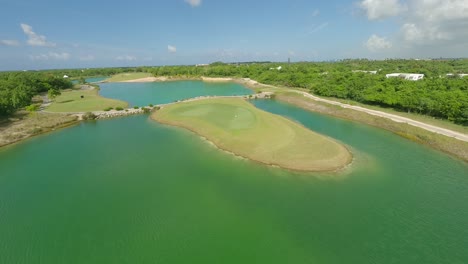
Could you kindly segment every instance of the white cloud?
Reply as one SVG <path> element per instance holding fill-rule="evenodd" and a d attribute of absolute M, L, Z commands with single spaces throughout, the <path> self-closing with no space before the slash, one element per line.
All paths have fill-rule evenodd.
<path fill-rule="evenodd" d="M 16 40 L 0 40 L 0 45 L 7 46 L 18 46 L 21 44 Z"/>
<path fill-rule="evenodd" d="M 185 2 L 189 4 L 193 7 L 196 7 L 201 5 L 202 1 L 203 0 L 185 0 Z"/>
<path fill-rule="evenodd" d="M 81 61 L 91 61 L 95 60 L 95 57 L 92 55 L 85 55 L 87 56 L 82 56 L 78 59 Z"/>
<path fill-rule="evenodd" d="M 170 45 L 169 44 L 167 48 L 169 53 L 176 53 L 177 52 L 177 48 L 174 46 Z"/>
<path fill-rule="evenodd" d="M 35 55 L 31 55 L 30 58 L 33 60 L 67 60 L 70 58 L 70 54 L 65 52 L 62 53 L 50 52 L 46 54 Z"/>
<path fill-rule="evenodd" d="M 393 46 L 399 46 L 398 53 L 393 55 L 397 56 L 440 57 L 462 57 L 467 55 L 468 39 L 468 0 L 362 0 L 357 4 L 366 12 L 368 20 L 376 20 L 395 16 L 399 18 L 392 21 L 398 25 L 399 30 L 395 31 L 392 37 Z M 379 37 L 367 40 L 366 47 L 372 47 L 375 51 L 379 44 L 386 43 L 377 41 Z"/>
<path fill-rule="evenodd" d="M 382 37 L 378 37 L 380 36 L 374 34 L 369 38 L 365 44 L 365 45 L 371 52 L 375 52 L 391 48 L 392 46 L 391 42 L 389 42 L 386 38 Z"/>
<path fill-rule="evenodd" d="M 320 15 L 320 11 L 317 9 L 315 9 L 312 13 L 312 17 L 316 17 Z"/>
<path fill-rule="evenodd" d="M 358 6 L 365 11 L 367 16 L 369 20 L 375 20 L 382 19 L 394 16 L 397 16 L 407 10 L 407 8 L 405 5 L 401 4 L 399 0 L 364 0 L 360 2 L 359 1 Z"/>
<path fill-rule="evenodd" d="M 56 45 L 55 43 L 49 42 L 47 40 L 45 36 L 36 34 L 31 26 L 26 24 L 21 24 L 21 27 L 23 31 L 28 37 L 27 43 L 32 46 L 38 46 L 51 47 L 55 47 Z"/>
<path fill-rule="evenodd" d="M 402 38 L 409 44 L 423 44 L 425 45 L 442 42 L 463 42 L 468 45 L 468 14 L 468 0 L 454 0 L 450 1 L 442 0 L 410 0 L 410 14 L 404 18 L 404 23 L 401 28 Z"/>
<path fill-rule="evenodd" d="M 327 27 L 330 24 L 327 22 L 325 22 L 317 26 L 315 26 L 310 30 L 309 34 L 312 34 L 320 31 Z"/>
<path fill-rule="evenodd" d="M 117 56 L 115 59 L 119 61 L 135 61 L 138 59 L 134 56 L 127 55 L 123 55 L 121 56 Z"/>

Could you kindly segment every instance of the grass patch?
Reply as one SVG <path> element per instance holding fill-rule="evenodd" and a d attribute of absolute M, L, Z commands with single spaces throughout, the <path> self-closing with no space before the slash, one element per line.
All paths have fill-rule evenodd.
<path fill-rule="evenodd" d="M 105 80 L 108 82 L 119 82 L 132 80 L 149 77 L 153 77 L 153 75 L 149 73 L 146 73 L 139 72 L 135 73 L 123 73 L 115 75 Z"/>
<path fill-rule="evenodd" d="M 53 101 L 53 102 L 46 110 L 50 112 L 82 112 L 101 111 L 104 109 L 119 107 L 126 108 L 128 104 L 123 101 L 105 98 L 100 96 L 97 90 L 73 90 L 69 91 L 65 91 Z"/>
<path fill-rule="evenodd" d="M 52 113 L 43 113 L 39 112 L 31 113 L 21 112 L 21 111 L 6 120 L 0 120 L 0 147 L 17 142 L 30 137 L 47 132 L 63 127 L 77 123 L 77 118 L 78 117 L 64 114 Z"/>
<path fill-rule="evenodd" d="M 166 106 L 151 116 L 161 122 L 189 129 L 205 137 L 219 147 L 239 155 L 262 163 L 274 165 L 293 170 L 308 171 L 329 171 L 341 168 L 351 161 L 351 155 L 345 147 L 329 138 L 314 132 L 288 119 L 257 109 L 251 104 L 241 99 L 235 98 L 217 98 L 183 103 Z"/>

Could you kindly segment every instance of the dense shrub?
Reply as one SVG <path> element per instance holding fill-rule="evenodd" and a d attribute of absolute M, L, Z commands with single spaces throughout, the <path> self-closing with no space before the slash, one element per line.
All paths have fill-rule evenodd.
<path fill-rule="evenodd" d="M 97 116 L 93 113 L 91 112 L 87 112 L 82 116 L 83 120 L 92 120 L 96 119 Z"/>

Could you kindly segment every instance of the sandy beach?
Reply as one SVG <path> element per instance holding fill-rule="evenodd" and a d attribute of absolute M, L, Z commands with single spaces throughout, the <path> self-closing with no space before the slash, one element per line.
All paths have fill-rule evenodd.
<path fill-rule="evenodd" d="M 166 77 L 147 77 L 143 78 L 136 79 L 132 80 L 124 81 L 121 82 L 132 83 L 138 83 L 153 82 L 162 81 L 166 81 L 169 79 Z"/>

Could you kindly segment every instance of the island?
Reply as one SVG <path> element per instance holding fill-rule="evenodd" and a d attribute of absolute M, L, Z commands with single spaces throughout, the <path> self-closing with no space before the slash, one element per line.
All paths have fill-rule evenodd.
<path fill-rule="evenodd" d="M 332 139 L 314 132 L 286 118 L 260 110 L 242 98 L 211 98 L 207 99 L 176 103 L 165 106 L 152 114 L 152 118 L 162 123 L 185 128 L 198 134 L 215 144 L 219 148 L 251 160 L 266 164 L 297 171 L 333 171 L 343 168 L 351 162 L 352 156 L 346 147 Z"/>

